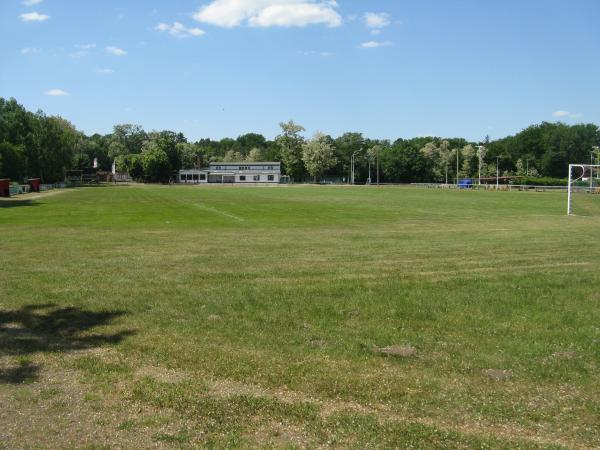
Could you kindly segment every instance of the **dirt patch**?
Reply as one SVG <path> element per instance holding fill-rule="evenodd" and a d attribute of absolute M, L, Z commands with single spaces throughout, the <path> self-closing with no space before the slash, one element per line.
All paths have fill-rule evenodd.
<path fill-rule="evenodd" d="M 309 341 L 309 345 L 314 348 L 321 348 L 325 347 L 327 343 L 324 339 L 316 338 L 311 338 Z"/>
<path fill-rule="evenodd" d="M 289 424 L 276 422 L 271 422 L 259 428 L 249 437 L 258 447 L 265 448 L 274 448 L 281 449 L 296 448 L 300 449 L 315 448 L 315 444 L 308 433 L 301 427 Z"/>
<path fill-rule="evenodd" d="M 486 369 L 482 371 L 484 375 L 496 381 L 504 381 L 510 379 L 513 375 L 511 371 L 510 370 L 492 369 Z"/>
<path fill-rule="evenodd" d="M 374 353 L 390 356 L 404 358 L 415 356 L 417 353 L 417 348 L 411 345 L 391 345 L 393 346 L 381 347 L 375 347 L 373 350 Z"/>
<path fill-rule="evenodd" d="M 134 404 L 124 399 L 124 393 L 117 385 L 108 390 L 90 391 L 90 386 L 77 380 L 77 374 L 71 371 L 48 366 L 50 361 L 44 361 L 38 382 L 18 385 L 0 390 L 0 442 L 7 448 L 95 448 L 145 448 L 164 447 L 164 444 L 152 438 L 153 434 L 171 432 L 187 425 L 172 415 L 164 408 L 160 410 L 160 415 L 168 415 L 168 419 L 155 424 L 145 419 L 155 417 L 158 412 L 154 407 Z"/>
<path fill-rule="evenodd" d="M 217 315 L 209 315 L 207 318 L 208 321 L 218 321 L 222 320 L 221 316 Z"/>
<path fill-rule="evenodd" d="M 177 370 L 153 366 L 146 366 L 135 372 L 138 377 L 148 377 L 160 382 L 165 383 L 173 383 L 173 384 L 181 382 L 188 378 L 185 373 Z"/>
<path fill-rule="evenodd" d="M 578 356 L 577 352 L 573 351 L 561 351 L 553 353 L 554 358 L 565 359 L 572 359 Z"/>

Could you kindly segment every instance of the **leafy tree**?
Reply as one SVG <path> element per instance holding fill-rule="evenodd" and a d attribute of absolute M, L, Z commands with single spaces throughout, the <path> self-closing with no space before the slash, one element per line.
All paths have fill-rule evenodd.
<path fill-rule="evenodd" d="M 147 137 L 142 146 L 142 151 L 147 147 L 148 142 L 152 142 L 159 148 L 166 153 L 169 161 L 170 170 L 175 171 L 180 169 L 182 164 L 178 145 L 188 142 L 182 133 L 176 133 L 168 130 L 164 130 L 159 132 L 155 131 L 148 133 Z"/>
<path fill-rule="evenodd" d="M 123 155 L 119 156 L 115 159 L 116 167 L 117 172 L 126 173 L 130 175 L 134 180 L 143 181 L 144 175 L 144 168 L 143 168 L 141 155 L 137 154 L 132 154 L 130 155 Z"/>
<path fill-rule="evenodd" d="M 110 144 L 109 145 L 109 157 L 113 160 L 116 156 L 130 154 L 137 154 L 141 153 L 143 144 L 147 138 L 147 134 L 140 125 L 128 124 L 122 124 L 114 126 Z"/>
<path fill-rule="evenodd" d="M 408 143 L 401 140 L 397 140 L 392 147 L 385 148 L 381 156 L 382 164 L 384 173 L 388 181 L 407 183 L 414 182 L 425 182 L 430 180 L 431 173 L 432 161 L 421 152 L 422 142 L 418 141 L 412 143 Z"/>
<path fill-rule="evenodd" d="M 228 150 L 225 154 L 222 160 L 224 162 L 241 162 L 245 161 L 245 159 L 243 155 L 239 152 L 232 150 Z"/>
<path fill-rule="evenodd" d="M 236 150 L 246 157 L 254 149 L 262 149 L 267 146 L 267 142 L 264 136 L 260 134 L 254 133 L 248 133 L 238 137 L 236 140 L 237 146 Z"/>
<path fill-rule="evenodd" d="M 165 182 L 169 180 L 171 171 L 171 167 L 167 153 L 163 150 L 158 142 L 154 140 L 145 141 L 141 156 L 141 164 L 143 169 L 144 179 L 151 182 Z"/>
<path fill-rule="evenodd" d="M 187 142 L 183 143 L 183 142 L 176 145 L 177 150 L 181 164 L 181 169 L 189 169 L 197 167 L 202 165 L 202 156 L 196 146 Z"/>
<path fill-rule="evenodd" d="M 12 144 L 8 142 L 0 142 L 0 159 L 2 162 L 2 167 L 0 167 L 0 178 L 9 178 L 13 180 L 19 180 L 22 178 L 25 171 L 26 164 L 25 153 L 23 147 L 19 145 Z"/>
<path fill-rule="evenodd" d="M 301 179 L 304 173 L 302 157 L 302 150 L 304 139 L 300 134 L 306 129 L 292 120 L 286 123 L 280 123 L 282 133 L 275 139 L 281 150 L 281 157 L 286 173 L 291 177 L 297 179 Z"/>
<path fill-rule="evenodd" d="M 254 149 L 251 149 L 246 158 L 246 161 L 251 162 L 259 162 L 263 160 L 262 153 L 261 149 L 257 148 L 252 148 Z"/>
<path fill-rule="evenodd" d="M 333 146 L 324 134 L 317 132 L 313 137 L 313 138 L 303 144 L 302 160 L 307 170 L 308 174 L 314 178 L 315 182 L 329 169 L 335 165 L 336 161 Z"/>
<path fill-rule="evenodd" d="M 470 177 L 477 172 L 478 168 L 477 152 L 471 143 L 461 148 L 462 164 L 461 170 L 459 176 L 464 177 Z"/>
<path fill-rule="evenodd" d="M 334 140 L 335 155 L 338 162 L 332 173 L 343 178 L 350 176 L 352 154 L 355 154 L 355 179 L 364 179 L 366 176 L 366 166 L 365 162 L 366 150 L 368 146 L 366 140 L 361 133 L 351 132 L 346 132 Z"/>

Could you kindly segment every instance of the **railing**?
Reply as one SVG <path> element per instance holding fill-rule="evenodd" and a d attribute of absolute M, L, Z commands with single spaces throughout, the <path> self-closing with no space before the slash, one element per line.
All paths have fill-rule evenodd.
<path fill-rule="evenodd" d="M 554 191 L 559 191 L 567 192 L 568 188 L 567 186 L 552 186 L 532 185 L 502 184 L 498 185 L 492 184 L 476 184 L 464 186 L 454 184 L 436 183 L 411 183 L 411 186 L 419 187 L 445 189 L 483 190 L 493 190 L 510 191 L 514 190 L 519 191 L 533 191 L 537 192 Z M 590 192 L 596 194 L 600 194 L 600 187 L 595 187 L 591 188 L 588 186 L 572 186 L 572 190 L 575 192 Z"/>

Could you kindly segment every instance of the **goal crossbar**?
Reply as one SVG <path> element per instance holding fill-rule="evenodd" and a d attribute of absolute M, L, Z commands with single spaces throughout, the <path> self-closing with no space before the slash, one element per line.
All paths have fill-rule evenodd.
<path fill-rule="evenodd" d="M 590 170 L 589 176 L 590 182 L 590 193 L 592 192 L 593 184 L 593 180 L 594 170 L 598 168 L 598 173 L 600 173 L 600 165 L 588 164 L 569 164 L 568 191 L 567 211 L 567 215 L 573 215 L 572 208 L 572 196 L 573 188 L 572 190 L 573 183 L 583 178 L 585 174 L 586 169 Z M 573 179 L 573 169 L 580 168 L 581 170 L 581 175 L 575 179 Z"/>

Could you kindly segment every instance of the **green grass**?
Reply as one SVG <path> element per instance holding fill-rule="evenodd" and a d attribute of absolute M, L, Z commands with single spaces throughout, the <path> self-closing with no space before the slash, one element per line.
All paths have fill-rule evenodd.
<path fill-rule="evenodd" d="M 110 435 L 116 428 L 124 440 L 140 429 L 155 443 L 180 447 L 308 446 L 438 448 L 507 447 L 600 447 L 600 282 L 599 261 L 600 196 L 576 196 L 576 217 L 565 217 L 566 194 L 547 192 L 474 192 L 391 187 L 283 187 L 271 188 L 125 186 L 85 188 L 19 202 L 0 202 L 0 257 L 6 264 L 0 274 L 0 343 L 5 383 L 0 380 L 0 396 L 45 385 L 59 377 L 61 386 L 45 387 L 55 402 L 72 391 L 106 405 L 106 422 L 90 418 L 90 426 Z M 411 345 L 418 350 L 413 357 L 386 356 L 373 350 L 392 345 Z M 62 440 L 58 436 L 39 445 L 94 446 L 95 441 Z M 18 383 L 19 367 L 28 367 L 27 384 Z M 490 368 L 502 374 L 498 379 L 488 376 Z M 147 419 L 167 416 L 168 422 Z M 115 446 L 123 441 L 99 442 Z"/>

